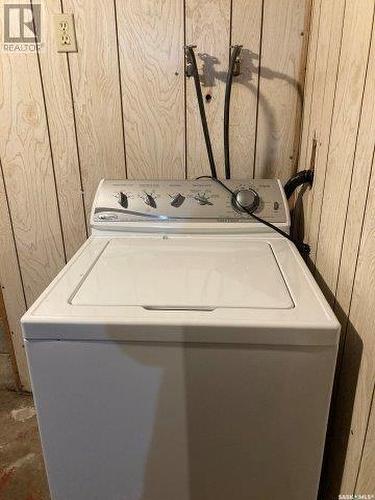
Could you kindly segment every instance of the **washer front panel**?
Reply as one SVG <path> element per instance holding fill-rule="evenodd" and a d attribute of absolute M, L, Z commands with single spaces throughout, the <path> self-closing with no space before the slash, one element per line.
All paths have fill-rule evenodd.
<path fill-rule="evenodd" d="M 102 181 L 97 192 L 93 207 L 91 222 L 93 226 L 98 227 L 107 223 L 135 222 L 158 223 L 166 221 L 217 222 L 223 223 L 227 222 L 254 223 L 254 219 L 247 214 L 240 211 L 233 205 L 231 195 L 221 186 L 210 179 L 203 179 L 192 181 L 185 180 L 167 181 L 141 181 L 123 180 Z M 283 224 L 288 222 L 287 207 L 280 183 L 276 180 L 255 179 L 246 181 L 229 180 L 223 182 L 234 192 L 241 190 L 252 189 L 258 193 L 261 202 L 254 213 L 272 223 Z"/>

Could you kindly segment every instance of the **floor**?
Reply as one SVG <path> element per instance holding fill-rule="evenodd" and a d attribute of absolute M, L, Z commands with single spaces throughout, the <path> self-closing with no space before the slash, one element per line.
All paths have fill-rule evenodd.
<path fill-rule="evenodd" d="M 41 447 L 32 396 L 3 390 L 0 393 L 0 500 L 50 500 Z"/>

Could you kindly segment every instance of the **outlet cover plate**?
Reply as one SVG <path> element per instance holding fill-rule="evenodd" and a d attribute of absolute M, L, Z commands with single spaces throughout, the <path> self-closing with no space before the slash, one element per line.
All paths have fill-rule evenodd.
<path fill-rule="evenodd" d="M 73 14 L 60 13 L 62 14 L 56 14 L 53 16 L 55 35 L 56 43 L 58 52 L 77 52 L 77 45 L 74 18 Z"/>

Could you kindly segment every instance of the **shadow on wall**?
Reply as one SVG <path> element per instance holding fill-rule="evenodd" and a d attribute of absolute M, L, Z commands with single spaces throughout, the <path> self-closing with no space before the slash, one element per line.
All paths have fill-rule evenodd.
<path fill-rule="evenodd" d="M 363 343 L 359 335 L 317 269 L 312 261 L 308 258 L 307 263 L 315 278 L 328 301 L 334 309 L 336 315 L 342 326 L 333 393 L 330 412 L 319 497 L 320 500 L 338 499 L 340 493 L 346 494 L 355 492 L 341 492 L 340 488 L 344 472 L 345 462 L 351 430 L 351 424 L 357 384 L 363 349 Z M 304 213 L 302 199 L 304 193 L 308 187 L 304 187 L 300 191 L 297 198 L 293 215 L 292 234 L 296 237 L 304 239 Z M 350 363 L 342 364 L 344 351 L 350 354 Z"/>
<path fill-rule="evenodd" d="M 351 433 L 351 425 L 354 403 L 363 348 L 362 339 L 339 304 L 312 260 L 307 257 L 306 262 L 324 294 L 326 298 L 333 308 L 337 317 L 341 324 L 341 334 L 339 352 L 337 358 L 336 373 L 330 412 L 319 497 L 320 500 L 331 500 L 338 497 L 340 493 L 350 494 L 355 492 L 341 492 L 340 488 L 342 480 L 349 440 Z M 291 235 L 301 241 L 305 240 L 305 219 L 303 196 L 309 186 L 307 185 L 299 190 L 292 215 L 292 222 Z M 350 363 L 342 364 L 344 351 L 350 354 Z M 310 160 L 310 169 L 314 170 L 315 153 L 313 149 Z"/>
<path fill-rule="evenodd" d="M 342 328 L 335 379 L 328 426 L 319 499 L 324 500 L 330 500 L 334 498 L 338 498 L 340 493 L 348 493 L 340 491 L 349 441 L 352 432 L 351 425 L 359 372 L 363 349 L 363 343 L 361 338 L 351 322 L 338 303 L 335 302 L 335 313 L 340 321 Z M 350 363 L 342 364 L 344 351 L 350 352 Z M 321 287 L 323 279 L 316 270 L 316 278 Z M 324 290 L 325 294 L 329 292 Z"/>
<path fill-rule="evenodd" d="M 217 71 L 215 68 L 216 65 L 220 64 L 220 60 L 216 57 L 206 53 L 199 53 L 198 56 L 203 62 L 201 80 L 203 87 L 212 87 L 216 85 L 215 81 L 218 80 L 226 83 L 227 71 Z M 250 83 L 256 79 L 257 79 L 259 67 L 255 62 L 259 60 L 259 55 L 248 49 L 243 48 L 240 55 L 241 63 L 241 73 L 235 80 L 236 82 L 251 88 Z M 283 73 L 275 71 L 269 68 L 262 66 L 261 69 L 261 77 L 270 80 L 276 79 L 285 81 L 293 87 L 295 88 L 301 102 L 303 98 L 303 92 L 301 84 L 296 80 Z"/>
<path fill-rule="evenodd" d="M 257 98 L 266 120 L 266 130 L 263 132 L 267 138 L 268 146 L 264 147 L 266 155 L 263 161 L 263 177 L 272 177 L 274 172 L 272 168 L 277 158 L 277 154 L 271 137 L 277 137 L 278 133 L 276 118 L 271 104 L 262 93 L 261 86 L 258 89 L 259 55 L 248 49 L 242 49 L 241 54 L 241 74 L 235 78 L 233 83 L 242 85 L 248 88 Z M 216 57 L 206 53 L 199 53 L 198 56 L 203 63 L 200 78 L 203 87 L 212 87 L 216 86 L 216 81 L 226 82 L 227 75 L 227 71 L 219 71 L 214 67 L 220 64 L 220 60 Z M 271 80 L 276 79 L 287 83 L 294 88 L 298 96 L 301 109 L 303 100 L 303 90 L 300 82 L 283 73 L 261 66 L 261 78 Z"/>

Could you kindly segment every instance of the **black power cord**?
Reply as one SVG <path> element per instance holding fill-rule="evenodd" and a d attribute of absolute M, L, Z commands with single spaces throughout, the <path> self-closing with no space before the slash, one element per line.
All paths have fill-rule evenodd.
<path fill-rule="evenodd" d="M 208 127 L 207 122 L 204 105 L 200 83 L 199 75 L 194 50 L 196 46 L 192 45 L 186 45 L 185 48 L 185 53 L 187 65 L 187 76 L 193 76 L 194 80 L 202 127 L 208 156 L 211 173 L 212 178 L 216 179 L 217 177 L 216 169 Z"/>
<path fill-rule="evenodd" d="M 309 255 L 310 251 L 310 247 L 309 245 L 294 239 L 294 238 L 287 233 L 271 223 L 259 217 L 242 205 L 237 201 L 241 208 L 249 215 L 258 222 L 259 222 L 270 228 L 290 241 L 296 246 L 300 253 L 300 254 L 304 256 Z M 229 194 L 230 192 L 232 199 L 237 195 L 220 180 L 209 176 L 200 176 L 196 180 L 205 178 L 213 180 L 215 182 L 225 189 Z"/>
<path fill-rule="evenodd" d="M 225 98 L 224 107 L 224 149 L 225 171 L 225 175 L 226 179 L 230 179 L 231 175 L 230 164 L 230 157 L 229 134 L 230 108 L 230 102 L 232 85 L 234 73 L 237 61 L 241 51 L 243 45 L 234 45 L 233 48 L 230 59 L 226 82 Z"/>

